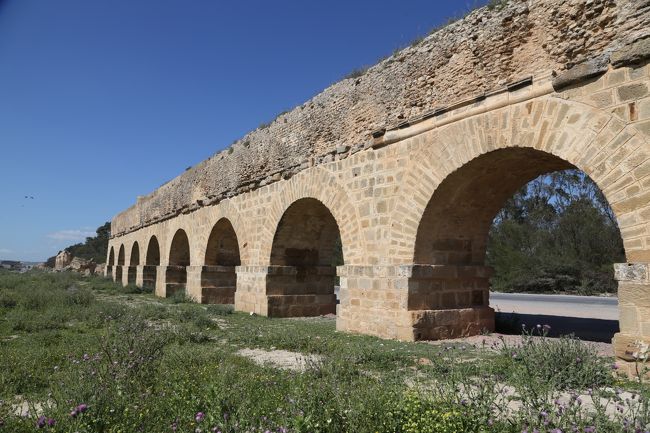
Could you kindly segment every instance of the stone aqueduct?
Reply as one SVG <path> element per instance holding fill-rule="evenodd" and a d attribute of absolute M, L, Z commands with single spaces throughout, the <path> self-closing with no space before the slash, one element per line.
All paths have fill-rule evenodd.
<path fill-rule="evenodd" d="M 503 204 L 517 189 L 541 174 L 569 168 L 580 168 L 599 185 L 617 217 L 628 263 L 615 265 L 619 287 L 620 331 L 615 338 L 616 355 L 622 360 L 630 360 L 630 347 L 636 340 L 650 341 L 650 78 L 649 51 L 647 2 L 602 2 L 620 15 L 630 6 L 641 26 L 617 30 L 621 38 L 610 37 L 608 48 L 586 53 L 582 63 L 539 72 L 472 97 L 375 131 L 370 139 L 353 146 L 338 145 L 316 157 L 314 152 L 291 170 L 274 172 L 255 182 L 238 181 L 238 190 L 219 195 L 197 181 L 213 163 L 228 167 L 229 150 L 203 164 L 191 182 L 179 177 L 113 219 L 106 273 L 121 282 L 153 286 L 157 295 L 168 296 L 182 286 L 197 302 L 234 304 L 237 310 L 275 317 L 306 316 L 336 313 L 337 329 L 405 340 L 436 339 L 474 334 L 494 327 L 494 313 L 488 302 L 488 284 L 491 270 L 484 265 L 487 235 L 493 218 Z M 483 17 L 475 27 L 517 12 L 523 3 L 529 15 L 535 13 L 533 5 L 519 2 L 503 11 L 477 11 L 463 21 Z M 150 204 L 166 196 L 165 212 Z M 338 275 L 341 301 L 336 303 L 334 287 Z M 344 257 L 336 256 L 339 241 Z"/>

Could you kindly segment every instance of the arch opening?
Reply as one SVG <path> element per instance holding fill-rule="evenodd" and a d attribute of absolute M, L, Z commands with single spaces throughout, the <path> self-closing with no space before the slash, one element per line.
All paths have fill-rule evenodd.
<path fill-rule="evenodd" d="M 149 241 L 147 248 L 145 259 L 145 264 L 143 268 L 143 287 L 150 288 L 155 288 L 157 276 L 157 267 L 160 266 L 160 248 L 156 236 L 152 236 Z"/>
<path fill-rule="evenodd" d="M 236 233 L 230 221 L 223 217 L 216 223 L 211 231 L 206 248 L 204 265 L 201 272 L 201 303 L 228 304 L 234 304 L 237 277 L 235 268 L 241 264 L 239 245 Z"/>
<path fill-rule="evenodd" d="M 128 270 L 127 279 L 128 284 L 136 284 L 137 272 L 137 268 L 140 264 L 139 251 L 139 245 L 137 241 L 132 245 L 129 264 Z"/>
<path fill-rule="evenodd" d="M 120 247 L 118 255 L 117 264 L 115 271 L 115 281 L 120 282 L 122 282 L 123 274 L 123 268 L 125 264 L 125 250 L 124 245 L 123 243 Z"/>
<path fill-rule="evenodd" d="M 115 257 L 114 248 L 115 247 L 111 246 L 109 252 L 109 257 L 107 263 L 106 276 L 108 276 L 113 277 L 113 273 L 115 262 Z"/>
<path fill-rule="evenodd" d="M 187 271 L 186 267 L 190 265 L 190 250 L 188 237 L 184 230 L 180 229 L 176 231 L 172 241 L 169 256 L 169 263 L 166 272 L 166 296 L 170 296 L 179 291 L 185 291 L 187 283 Z"/>
<path fill-rule="evenodd" d="M 470 161 L 449 175 L 438 185 L 425 209 L 418 227 L 414 252 L 413 271 L 408 283 L 408 310 L 438 310 L 451 309 L 467 311 L 465 320 L 460 320 L 458 325 L 449 325 L 444 330 L 447 336 L 476 334 L 483 329 L 494 330 L 494 312 L 489 306 L 489 292 L 493 271 L 487 256 L 489 235 L 495 219 L 508 200 L 520 189 L 539 176 L 569 170 L 578 170 L 575 166 L 552 154 L 529 148 L 509 148 L 489 152 Z M 415 336 L 419 339 L 441 338 L 440 332 L 426 329 Z"/>
<path fill-rule="evenodd" d="M 336 313 L 336 267 L 343 264 L 341 237 L 338 225 L 333 215 L 324 204 L 314 198 L 304 198 L 294 202 L 284 213 L 275 232 L 270 259 L 270 269 L 267 278 L 267 295 L 269 299 L 269 316 L 312 316 Z"/>

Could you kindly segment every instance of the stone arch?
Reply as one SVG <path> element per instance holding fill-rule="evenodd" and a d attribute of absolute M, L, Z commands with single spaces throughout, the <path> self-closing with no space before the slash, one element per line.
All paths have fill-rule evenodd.
<path fill-rule="evenodd" d="M 123 270 L 125 263 L 125 249 L 124 244 L 121 244 L 119 249 L 117 261 L 117 265 L 115 269 L 115 281 L 120 282 L 122 282 L 123 276 Z"/>
<path fill-rule="evenodd" d="M 137 267 L 140 266 L 140 254 L 139 245 L 137 241 L 135 241 L 132 246 L 130 254 L 128 272 L 127 276 L 127 280 L 128 284 L 136 284 L 137 271 Z"/>
<path fill-rule="evenodd" d="M 191 238 L 193 255 L 193 265 L 198 266 L 202 266 L 206 264 L 206 257 L 205 255 L 208 250 L 206 247 L 213 229 L 220 220 L 224 219 L 229 222 L 237 237 L 240 257 L 240 261 L 243 265 L 249 261 L 249 255 L 252 249 L 251 245 L 254 241 L 255 232 L 252 228 L 254 223 L 242 217 L 236 205 L 230 200 L 224 200 L 217 205 L 206 208 L 204 214 L 195 218 L 200 224 L 194 224 L 194 239 Z"/>
<path fill-rule="evenodd" d="M 152 235 L 149 240 L 147 247 L 145 258 L 145 264 L 143 270 L 143 287 L 152 288 L 156 287 L 157 274 L 158 268 L 161 263 L 161 253 L 158 240 L 156 236 Z"/>
<path fill-rule="evenodd" d="M 319 200 L 312 198 L 300 198 L 290 205 L 280 219 L 274 236 L 269 260 L 270 264 L 270 271 L 267 277 L 267 294 L 272 300 L 269 307 L 269 316 L 309 316 L 336 313 L 336 306 L 335 286 L 336 282 L 336 265 L 343 265 L 343 259 L 338 252 L 342 250 L 340 230 L 336 220 L 328 208 Z"/>
<path fill-rule="evenodd" d="M 109 252 L 108 265 L 111 266 L 115 265 L 115 255 L 114 248 L 115 247 L 111 246 Z"/>
<path fill-rule="evenodd" d="M 239 243 L 237 234 L 232 224 L 228 218 L 222 217 L 213 226 L 207 241 L 204 257 L 204 265 L 201 272 L 201 303 L 234 304 L 237 277 L 235 267 L 241 265 L 241 259 Z"/>
<path fill-rule="evenodd" d="M 115 264 L 115 257 L 114 246 L 111 245 L 109 249 L 108 257 L 107 261 L 106 274 L 107 277 L 113 277 L 114 268 Z"/>
<path fill-rule="evenodd" d="M 521 163 L 515 167 L 521 179 L 532 176 L 536 170 L 531 167 L 531 161 L 540 163 L 540 174 L 558 169 L 574 167 L 586 173 L 600 188 L 616 214 L 624 243 L 628 261 L 650 261 L 650 220 L 640 214 L 650 213 L 650 145 L 646 137 L 609 114 L 580 103 L 563 100 L 550 96 L 471 117 L 412 138 L 418 150 L 414 152 L 406 169 L 405 178 L 399 194 L 404 200 L 396 208 L 391 218 L 392 231 L 389 249 L 395 264 L 410 263 L 416 259 L 416 242 L 418 229 L 426 208 L 444 181 L 462 176 L 456 173 L 475 160 L 492 163 L 503 156 L 508 160 L 521 158 Z M 501 149 L 520 149 L 518 155 L 493 152 Z M 500 173 L 507 177 L 514 173 Z M 443 188 L 437 194 L 445 193 Z"/>
<path fill-rule="evenodd" d="M 178 229 L 174 235 L 169 248 L 168 260 L 169 260 L 166 273 L 166 295 L 169 296 L 180 290 L 186 290 L 187 280 L 187 267 L 190 266 L 191 260 L 189 239 L 184 229 Z"/>
<path fill-rule="evenodd" d="M 447 309 L 466 310 L 466 319 L 457 322 L 466 329 L 456 329 L 454 323 L 439 327 L 435 323 L 425 331 L 417 330 L 415 338 L 440 338 L 452 335 L 476 333 L 493 322 L 493 314 L 488 307 L 488 281 L 491 271 L 483 266 L 487 235 L 492 219 L 506 199 L 519 187 L 541 174 L 568 168 L 576 168 L 586 173 L 599 187 L 610 204 L 617 218 L 628 261 L 647 261 L 650 257 L 648 250 L 650 180 L 650 145 L 646 137 L 609 114 L 585 105 L 549 96 L 475 116 L 438 128 L 410 139 L 415 149 L 409 163 L 400 195 L 404 200 L 395 210 L 391 220 L 392 233 L 390 247 L 397 263 L 409 264 L 407 306 L 409 310 L 423 311 Z"/>
<path fill-rule="evenodd" d="M 319 201 L 326 207 L 334 218 L 339 228 L 340 232 L 343 255 L 347 264 L 365 264 L 366 254 L 366 248 L 359 222 L 359 215 L 343 184 L 337 181 L 336 177 L 322 167 L 317 167 L 309 171 L 300 173 L 285 182 L 277 183 L 269 187 L 279 189 L 276 193 L 277 197 L 272 202 L 260 231 L 261 242 L 260 249 L 260 260 L 264 263 L 269 263 L 271 256 L 271 250 L 276 231 L 281 219 L 292 204 L 303 198 L 311 198 Z"/>
<path fill-rule="evenodd" d="M 125 263 L 125 251 L 124 244 L 121 244 L 119 250 L 117 264 L 121 266 L 123 266 Z"/>

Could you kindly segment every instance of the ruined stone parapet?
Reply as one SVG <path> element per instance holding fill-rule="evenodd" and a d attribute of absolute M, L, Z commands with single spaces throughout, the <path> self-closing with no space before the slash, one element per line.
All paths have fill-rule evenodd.
<path fill-rule="evenodd" d="M 373 144 L 373 131 L 376 137 L 393 128 L 400 128 L 445 112 L 449 107 L 482 98 L 500 89 L 510 88 L 528 77 L 549 77 L 556 89 L 569 87 L 575 83 L 603 72 L 611 65 L 619 67 L 646 59 L 649 50 L 650 4 L 644 0 L 579 0 L 563 2 L 554 0 L 524 1 L 513 0 L 502 7 L 482 8 L 383 60 L 358 77 L 345 79 L 331 86 L 307 102 L 279 116 L 269 125 L 254 130 L 228 148 L 193 167 L 147 196 L 139 197 L 135 205 L 116 216 L 112 222 L 112 234 L 118 235 L 195 210 L 233 196 L 288 178 L 309 167 L 342 159 Z"/>

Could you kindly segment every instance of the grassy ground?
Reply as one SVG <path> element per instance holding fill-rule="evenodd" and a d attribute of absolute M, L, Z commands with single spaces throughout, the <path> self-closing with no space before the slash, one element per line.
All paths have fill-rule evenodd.
<path fill-rule="evenodd" d="M 56 432 L 487 432 L 557 431 L 644 432 L 650 425 L 649 387 L 615 378 L 611 359 L 599 357 L 591 348 L 574 339 L 547 339 L 525 335 L 521 345 L 498 344 L 478 348 L 461 343 L 437 345 L 399 342 L 335 332 L 334 319 L 270 319 L 233 312 L 229 307 L 193 305 L 182 298 L 159 299 L 134 287 L 123 288 L 100 278 L 86 278 L 73 274 L 34 273 L 22 274 L 0 273 L 0 431 L 25 432 L 39 429 Z M 241 355 L 243 349 L 283 350 L 312 356 L 303 369 L 282 369 Z"/>

